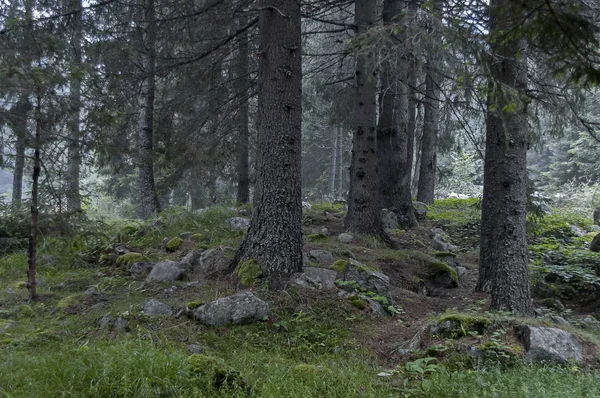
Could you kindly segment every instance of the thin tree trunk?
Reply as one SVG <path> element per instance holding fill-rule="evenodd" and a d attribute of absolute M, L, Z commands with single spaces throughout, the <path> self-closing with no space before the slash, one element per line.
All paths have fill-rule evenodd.
<path fill-rule="evenodd" d="M 335 195 L 336 184 L 337 162 L 338 157 L 337 154 L 337 150 L 338 146 L 337 142 L 338 136 L 338 127 L 337 127 L 331 131 L 333 131 L 332 138 L 332 148 L 330 162 L 331 162 L 330 169 L 328 185 L 328 194 L 334 197 Z"/>
<path fill-rule="evenodd" d="M 16 149 L 15 166 L 13 172 L 12 204 L 17 205 L 21 204 L 22 200 L 22 191 L 25 160 L 25 154 L 28 131 L 27 125 L 28 123 L 28 113 L 32 110 L 32 106 L 26 94 L 22 94 L 18 102 L 10 111 L 8 120 L 15 136 L 15 151 Z"/>
<path fill-rule="evenodd" d="M 81 156 L 80 139 L 81 141 L 80 125 L 81 99 L 81 79 L 78 77 L 81 72 L 82 60 L 82 0 L 74 0 L 70 2 L 71 10 L 81 10 L 75 12 L 72 16 L 73 25 L 72 51 L 72 58 L 71 67 L 77 72 L 72 74 L 70 86 L 70 119 L 68 125 L 69 132 L 68 143 L 68 152 L 67 157 L 68 163 L 66 181 L 67 213 L 81 212 L 80 181 Z"/>
<path fill-rule="evenodd" d="M 200 175 L 200 171 L 198 166 L 192 166 L 192 169 L 188 172 L 190 173 L 188 181 L 190 201 L 191 210 L 197 210 L 202 208 L 205 206 L 204 197 L 204 193 L 202 187 Z"/>
<path fill-rule="evenodd" d="M 381 237 L 386 242 L 391 242 L 384 230 L 380 217 L 380 196 L 378 188 L 376 113 L 377 109 L 376 96 L 376 79 L 372 71 L 375 64 L 372 53 L 365 53 L 361 51 L 357 56 L 355 76 L 356 90 L 355 94 L 354 127 L 352 157 L 350 169 L 350 189 L 348 197 L 348 211 L 344 222 L 346 230 L 356 233 Z M 355 0 L 355 22 L 357 35 L 363 34 L 373 27 L 376 22 L 377 2 L 370 0 Z"/>
<path fill-rule="evenodd" d="M 526 103 L 522 97 L 527 87 L 526 42 L 522 39 L 507 39 L 505 32 L 515 28 L 514 22 L 522 19 L 523 7 L 511 0 L 492 0 L 490 4 L 491 15 L 490 24 L 490 41 L 491 53 L 490 64 L 491 80 L 493 89 L 490 95 L 486 125 L 486 152 L 484 166 L 484 190 L 483 194 L 480 263 L 480 273 L 476 290 L 491 291 L 490 309 L 509 311 L 522 315 L 532 315 L 532 308 L 529 277 L 529 258 L 526 233 L 527 141 L 528 127 Z"/>
<path fill-rule="evenodd" d="M 160 207 L 155 184 L 153 161 L 153 132 L 156 62 L 156 32 L 155 7 L 154 0 L 144 0 L 143 15 L 140 22 L 140 28 L 142 35 L 142 41 L 141 62 L 143 78 L 140 93 L 140 109 L 138 133 L 139 144 L 139 178 L 141 209 L 144 217 L 150 217 L 159 213 Z"/>
<path fill-rule="evenodd" d="M 383 63 L 381 107 L 381 113 L 377 133 L 377 141 L 379 173 L 379 187 L 381 194 L 381 204 L 383 208 L 388 208 L 396 213 L 400 225 L 410 227 L 418 225 L 412 206 L 411 187 L 412 156 L 414 141 L 414 112 L 410 112 L 414 103 L 408 82 L 412 79 L 411 74 L 410 59 L 405 59 L 403 71 L 396 70 L 391 62 L 386 59 Z M 383 24 L 397 23 L 401 11 L 405 6 L 405 2 L 398 0 L 384 0 Z M 403 81 L 397 81 L 400 73 Z"/>
<path fill-rule="evenodd" d="M 281 288 L 283 279 L 288 275 L 301 271 L 303 266 L 302 255 L 301 158 L 301 123 L 302 119 L 301 96 L 302 83 L 300 3 L 296 0 L 264 0 L 259 3 L 260 17 L 258 144 L 256 167 L 256 177 L 251 224 L 247 235 L 233 262 L 235 266 L 240 261 L 252 259 L 258 263 L 270 287 L 274 289 Z"/>
<path fill-rule="evenodd" d="M 237 185 L 237 203 L 245 203 L 249 202 L 249 190 L 250 186 L 249 167 L 249 105 L 250 97 L 248 96 L 249 88 L 249 44 L 248 33 L 244 32 L 239 38 L 238 63 L 238 78 L 239 92 L 244 93 L 238 115 L 237 126 L 238 124 L 238 152 L 237 175 L 238 182 Z M 244 27 L 247 23 L 247 17 L 240 17 L 239 25 Z"/>
<path fill-rule="evenodd" d="M 338 169 L 337 190 L 337 198 L 344 198 L 343 184 L 345 176 L 343 162 L 343 127 L 339 125 L 337 132 L 337 138 L 336 142 L 337 146 L 337 161 Z"/>

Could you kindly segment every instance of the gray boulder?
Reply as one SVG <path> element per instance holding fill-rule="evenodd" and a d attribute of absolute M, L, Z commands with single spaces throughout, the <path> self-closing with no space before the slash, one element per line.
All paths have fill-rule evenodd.
<path fill-rule="evenodd" d="M 203 252 L 200 257 L 199 261 L 199 265 L 196 269 L 197 272 L 204 277 L 211 277 L 225 271 L 229 268 L 231 260 L 225 253 L 225 250 L 221 249 L 210 249 Z"/>
<path fill-rule="evenodd" d="M 414 213 L 417 220 L 426 220 L 427 218 L 427 206 L 424 202 L 414 201 L 412 204 Z"/>
<path fill-rule="evenodd" d="M 155 299 L 151 299 L 141 304 L 141 311 L 146 315 L 151 317 L 164 316 L 170 316 L 173 312 L 169 306 Z"/>
<path fill-rule="evenodd" d="M 583 349 L 581 345 L 571 333 L 557 328 L 550 328 L 527 326 L 520 327 L 520 335 L 524 346 L 527 352 L 525 357 L 531 361 L 538 362 L 548 361 L 552 362 L 565 363 L 570 360 L 583 361 Z"/>
<path fill-rule="evenodd" d="M 460 266 L 458 266 L 456 267 L 457 277 L 460 278 L 468 273 L 468 269 L 464 267 Z"/>
<path fill-rule="evenodd" d="M 455 252 L 457 251 L 457 247 L 448 242 L 445 237 L 441 234 L 436 234 L 433 239 L 432 244 L 433 249 L 438 251 L 445 252 Z"/>
<path fill-rule="evenodd" d="M 139 263 L 134 263 L 130 268 L 128 272 L 131 277 L 135 278 L 139 278 L 146 277 L 151 273 L 153 266 L 154 268 L 154 264 L 149 263 L 145 262 L 137 262 Z"/>
<path fill-rule="evenodd" d="M 334 259 L 332 253 L 328 251 L 324 250 L 311 250 L 309 253 L 309 259 L 313 259 L 322 264 L 330 264 L 332 263 Z"/>
<path fill-rule="evenodd" d="M 344 276 L 344 281 L 355 281 L 359 287 L 369 292 L 373 292 L 379 295 L 386 297 L 391 301 L 390 286 L 390 280 L 388 276 L 380 272 L 374 271 L 356 260 L 350 259 L 345 271 Z"/>
<path fill-rule="evenodd" d="M 574 236 L 577 237 L 582 237 L 586 235 L 586 233 L 576 225 L 570 225 L 570 227 Z"/>
<path fill-rule="evenodd" d="M 391 229 L 398 229 L 399 225 L 398 221 L 398 217 L 395 212 L 389 209 L 382 209 L 381 213 L 381 217 L 384 228 Z"/>
<path fill-rule="evenodd" d="M 202 249 L 196 249 L 198 250 L 193 250 L 187 253 L 180 261 L 180 267 L 184 268 L 186 271 L 193 272 L 200 264 L 200 260 L 202 253 L 206 250 Z"/>
<path fill-rule="evenodd" d="M 593 214 L 593 219 L 595 224 L 599 226 L 600 226 L 600 207 L 596 208 Z"/>
<path fill-rule="evenodd" d="M 305 268 L 304 272 L 296 275 L 293 281 L 296 285 L 309 289 L 326 290 L 330 290 L 335 289 L 336 271 L 321 268 L 309 267 Z"/>
<path fill-rule="evenodd" d="M 155 264 L 145 281 L 147 283 L 178 280 L 183 278 L 185 274 L 185 270 L 179 266 L 179 264 L 173 261 L 169 260 L 164 260 L 156 264 Z"/>
<path fill-rule="evenodd" d="M 345 243 L 349 244 L 353 242 L 354 236 L 351 234 L 347 233 L 343 233 L 338 236 L 338 239 L 341 243 Z"/>
<path fill-rule="evenodd" d="M 590 250 L 594 252 L 600 252 L 600 233 L 596 235 L 595 236 L 590 244 Z"/>
<path fill-rule="evenodd" d="M 248 218 L 240 217 L 233 217 L 228 219 L 227 218 L 226 222 L 232 230 L 247 230 L 250 226 L 250 221 Z"/>
<path fill-rule="evenodd" d="M 270 312 L 268 304 L 255 296 L 250 292 L 243 292 L 234 295 L 218 299 L 198 307 L 194 313 L 194 317 L 204 324 L 213 326 L 244 324 L 256 322 L 262 320 L 268 316 Z"/>

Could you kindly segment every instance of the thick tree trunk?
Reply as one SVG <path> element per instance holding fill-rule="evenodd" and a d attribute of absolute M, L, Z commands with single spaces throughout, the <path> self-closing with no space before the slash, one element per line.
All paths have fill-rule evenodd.
<path fill-rule="evenodd" d="M 80 127 L 81 97 L 81 79 L 78 77 L 81 72 L 82 60 L 82 11 L 76 11 L 72 17 L 73 24 L 72 52 L 72 58 L 71 67 L 75 70 L 70 85 L 70 119 L 68 125 L 69 132 L 68 143 L 66 186 L 67 208 L 68 213 L 81 212 L 80 183 L 81 153 L 80 142 L 81 138 Z M 70 10 L 82 10 L 82 0 L 74 0 L 70 2 Z"/>
<path fill-rule="evenodd" d="M 301 123 L 302 117 L 301 100 L 302 78 L 301 53 L 301 28 L 300 5 L 297 0 L 264 0 L 259 3 L 260 19 L 258 143 L 256 166 L 256 177 L 251 224 L 247 235 L 234 260 L 235 265 L 241 260 L 252 259 L 258 263 L 271 288 L 280 288 L 284 277 L 302 270 L 303 264 L 302 259 L 301 154 Z"/>
<path fill-rule="evenodd" d="M 8 119 L 9 124 L 15 136 L 15 166 L 13 172 L 12 204 L 17 205 L 21 204 L 22 200 L 22 191 L 25 160 L 25 154 L 28 131 L 27 127 L 28 121 L 28 114 L 32 109 L 32 105 L 26 95 L 22 95 L 17 103 L 10 111 Z"/>
<path fill-rule="evenodd" d="M 489 98 L 489 110 L 486 122 L 486 151 L 484 167 L 484 189 L 482 207 L 480 273 L 476 290 L 491 291 L 491 309 L 509 311 L 522 315 L 532 315 L 532 308 L 529 277 L 529 260 L 526 231 L 526 196 L 527 176 L 526 161 L 528 145 L 527 134 L 528 125 L 526 103 L 522 97 L 527 85 L 526 52 L 527 48 L 525 40 L 507 39 L 505 33 L 515 28 L 513 21 L 521 20 L 523 9 L 518 3 L 511 0 L 491 0 L 490 7 L 492 14 L 490 22 L 491 48 L 490 69 L 493 89 Z"/>
<path fill-rule="evenodd" d="M 239 39 L 238 62 L 238 80 L 239 92 L 243 94 L 237 119 L 238 131 L 238 151 L 237 174 L 237 203 L 245 203 L 249 202 L 250 181 L 249 172 L 249 105 L 250 97 L 248 96 L 249 88 L 249 44 L 248 33 L 244 32 Z M 240 26 L 245 26 L 247 23 L 247 17 L 242 17 L 240 21 Z"/>
<path fill-rule="evenodd" d="M 391 209 L 397 214 L 400 225 L 410 227 L 418 225 L 412 206 L 411 189 L 412 161 L 412 147 L 414 143 L 414 113 L 410 110 L 414 103 L 408 82 L 412 80 L 411 73 L 412 69 L 408 60 L 402 64 L 407 67 L 400 71 L 386 58 L 382 64 L 382 81 L 381 112 L 377 132 L 377 139 L 379 178 L 379 189 L 381 193 L 381 207 Z M 383 24 L 397 23 L 399 14 L 406 3 L 399 0 L 384 0 Z M 397 78 L 401 76 L 402 82 Z"/>
<path fill-rule="evenodd" d="M 156 62 L 156 54 L 155 7 L 154 0 L 144 0 L 142 17 L 139 23 L 142 37 L 141 65 L 143 78 L 140 93 L 140 108 L 138 134 L 139 156 L 138 162 L 141 210 L 144 217 L 150 217 L 157 214 L 161 210 L 157 194 L 154 177 L 153 156 L 153 132 Z"/>
<path fill-rule="evenodd" d="M 337 153 L 338 143 L 337 145 L 338 133 L 338 127 L 337 127 L 331 131 L 333 131 L 331 145 L 332 143 L 332 148 L 330 162 L 330 170 L 328 184 L 328 194 L 335 198 L 336 182 L 336 176 L 338 168 L 337 165 L 337 160 L 338 158 Z"/>
<path fill-rule="evenodd" d="M 422 137 L 421 142 L 420 168 L 419 175 L 417 200 L 427 204 L 432 204 L 434 201 L 434 195 L 436 178 L 437 156 L 437 143 L 439 120 L 439 95 L 440 95 L 438 74 L 433 63 L 430 59 L 427 67 L 426 76 L 425 111 Z"/>
<path fill-rule="evenodd" d="M 337 132 L 337 141 L 336 139 L 337 148 L 336 152 L 337 152 L 338 177 L 337 180 L 337 193 L 336 198 L 340 199 L 344 197 L 343 184 L 345 176 L 344 174 L 343 157 L 343 127 L 339 125 Z"/>
<path fill-rule="evenodd" d="M 361 52 L 357 57 L 355 76 L 356 90 L 355 94 L 354 127 L 352 155 L 350 170 L 350 189 L 348 197 L 348 211 L 344 222 L 346 230 L 361 234 L 378 236 L 390 243 L 390 240 L 383 228 L 380 216 L 381 204 L 378 186 L 376 115 L 376 78 L 372 72 L 375 64 L 372 53 Z M 373 27 L 376 21 L 377 2 L 370 0 L 355 0 L 355 22 L 357 35 L 363 34 Z"/>

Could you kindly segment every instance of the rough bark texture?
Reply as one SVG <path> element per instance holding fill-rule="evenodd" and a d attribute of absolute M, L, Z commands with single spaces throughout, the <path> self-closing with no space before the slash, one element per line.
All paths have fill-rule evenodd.
<path fill-rule="evenodd" d="M 413 212 L 411 195 L 412 149 L 414 137 L 414 112 L 409 111 L 414 105 L 410 87 L 402 82 L 399 78 L 406 82 L 413 79 L 414 69 L 410 67 L 411 61 L 401 63 L 407 67 L 401 71 L 397 70 L 393 63 L 385 60 L 382 65 L 382 75 L 381 79 L 383 92 L 381 99 L 381 112 L 377 132 L 377 140 L 379 179 L 379 188 L 381 195 L 381 204 L 383 208 L 391 209 L 397 214 L 400 225 L 411 227 L 418 224 Z M 399 14 L 405 5 L 403 1 L 395 0 L 384 0 L 383 20 L 384 24 L 397 23 Z"/>
<path fill-rule="evenodd" d="M 302 270 L 301 185 L 301 82 L 302 78 L 301 57 L 301 29 L 300 6 L 298 0 L 264 0 L 259 3 L 260 13 L 259 83 L 258 122 L 258 147 L 256 163 L 256 177 L 251 224 L 247 235 L 233 262 L 237 264 L 240 260 L 253 259 L 259 264 L 271 288 L 280 288 L 283 277 Z"/>
<path fill-rule="evenodd" d="M 480 273 L 476 290 L 491 291 L 491 309 L 509 311 L 523 315 L 532 314 L 532 308 L 529 278 L 529 259 L 526 235 L 526 194 L 527 178 L 526 159 L 528 144 L 526 106 L 522 96 L 527 86 L 526 53 L 526 41 L 507 39 L 505 33 L 512 30 L 515 21 L 521 20 L 523 9 L 518 3 L 511 0 L 492 0 L 490 4 L 492 15 L 490 22 L 491 46 L 490 69 L 493 89 L 489 99 L 489 110 L 486 122 L 486 151 L 484 167 L 484 189 L 482 207 Z"/>
<path fill-rule="evenodd" d="M 237 186 L 237 202 L 246 204 L 249 200 L 250 179 L 249 174 L 249 99 L 248 95 L 244 95 L 237 115 L 238 137 L 238 151 L 237 174 L 238 183 Z M 241 92 L 247 93 L 249 88 L 249 46 L 248 33 L 244 32 L 239 38 L 238 63 L 238 84 Z M 245 26 L 248 18 L 244 17 L 240 21 L 240 26 Z"/>
<path fill-rule="evenodd" d="M 330 166 L 330 170 L 328 184 L 328 194 L 333 197 L 335 196 L 336 182 L 336 176 L 338 167 L 337 166 L 337 158 L 338 160 L 337 152 L 338 144 L 337 146 L 338 132 L 338 128 L 331 130 L 333 131 L 331 144 L 332 148 L 330 162 L 331 162 Z"/>
<path fill-rule="evenodd" d="M 417 200 L 427 204 L 432 204 L 434 200 L 434 195 L 436 178 L 437 156 L 437 146 L 439 119 L 439 98 L 440 94 L 439 85 L 439 77 L 432 60 L 429 60 L 426 70 L 426 90 L 424 104 L 425 112 L 424 117 L 423 132 L 421 140 L 420 168 L 419 175 Z"/>
<path fill-rule="evenodd" d="M 140 93 L 140 108 L 138 134 L 139 157 L 138 162 L 141 210 L 144 217 L 149 217 L 158 213 L 160 209 L 154 178 L 153 157 L 153 130 L 155 87 L 156 61 L 155 47 L 156 41 L 155 22 L 155 7 L 154 0 L 144 0 L 142 16 L 140 23 L 140 28 L 142 35 L 141 65 L 143 78 Z"/>
<path fill-rule="evenodd" d="M 81 73 L 82 61 L 82 11 L 76 11 L 72 17 L 72 26 L 73 36 L 71 44 L 72 46 L 72 56 L 71 67 L 76 72 L 71 79 L 70 90 L 70 117 L 68 125 L 69 132 L 68 143 L 66 184 L 67 212 L 72 213 L 81 211 L 80 182 L 81 155 L 80 142 L 81 138 L 80 129 L 81 95 L 81 80 L 77 77 Z M 82 10 L 82 0 L 74 0 L 70 2 L 70 9 L 75 10 Z"/>
<path fill-rule="evenodd" d="M 15 166 L 13 172 L 13 181 L 12 204 L 17 205 L 22 202 L 22 189 L 24 172 L 25 158 L 25 153 L 28 130 L 27 129 L 27 120 L 29 112 L 32 110 L 32 105 L 26 95 L 22 95 L 17 103 L 10 111 L 8 118 L 9 124 L 15 136 Z"/>
<path fill-rule="evenodd" d="M 376 84 L 377 80 L 373 70 L 375 64 L 372 53 L 365 53 L 363 48 L 357 57 L 355 76 L 356 91 L 355 96 L 353 144 L 350 171 L 350 188 L 348 198 L 348 211 L 345 220 L 345 227 L 348 231 L 362 234 L 378 236 L 389 242 L 389 238 L 383 228 L 380 217 L 381 203 L 378 188 L 377 144 L 376 123 Z M 377 3 L 371 0 L 356 0 L 355 5 L 355 22 L 357 35 L 363 34 L 375 24 L 376 19 Z"/>
<path fill-rule="evenodd" d="M 36 125 L 34 147 L 34 163 L 32 177 L 31 210 L 31 228 L 28 245 L 28 260 L 27 285 L 30 301 L 38 301 L 36 270 L 37 250 L 38 220 L 39 216 L 38 201 L 38 183 L 41 170 L 40 150 L 41 146 L 42 123 L 41 106 L 42 95 L 41 88 L 37 87 L 37 97 L 35 111 L 35 121 Z"/>
<path fill-rule="evenodd" d="M 339 126 L 337 132 L 337 138 L 336 142 L 337 146 L 337 162 L 338 168 L 337 189 L 337 193 L 336 198 L 343 198 L 344 196 L 343 186 L 344 178 L 343 153 L 343 127 Z"/>

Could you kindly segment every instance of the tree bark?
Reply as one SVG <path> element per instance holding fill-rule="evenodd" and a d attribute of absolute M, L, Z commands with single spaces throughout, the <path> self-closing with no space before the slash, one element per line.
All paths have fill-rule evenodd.
<path fill-rule="evenodd" d="M 20 96 L 18 103 L 10 110 L 8 121 L 15 136 L 15 165 L 13 173 L 12 205 L 20 205 L 22 201 L 22 191 L 25 160 L 25 154 L 28 131 L 27 125 L 28 123 L 28 114 L 33 108 L 26 94 Z"/>
<path fill-rule="evenodd" d="M 80 181 L 81 155 L 80 141 L 81 139 L 80 127 L 81 97 L 81 79 L 79 76 L 82 72 L 82 40 L 83 36 L 82 27 L 82 0 L 74 0 L 70 2 L 70 10 L 78 10 L 72 16 L 73 30 L 72 47 L 72 59 L 71 66 L 75 72 L 71 78 L 70 87 L 70 119 L 68 125 L 69 132 L 68 143 L 66 186 L 67 208 L 68 213 L 81 212 Z"/>
<path fill-rule="evenodd" d="M 153 154 L 153 132 L 156 62 L 156 24 L 154 0 L 144 0 L 143 7 L 143 15 L 139 23 L 142 37 L 141 63 L 143 78 L 140 93 L 140 108 L 138 134 L 139 156 L 138 162 L 141 209 L 144 217 L 150 217 L 159 213 L 160 207 L 154 179 Z"/>
<path fill-rule="evenodd" d="M 301 156 L 301 123 L 302 119 L 301 96 L 302 83 L 300 3 L 296 0 L 264 0 L 259 3 L 260 13 L 259 85 L 258 122 L 258 147 L 256 163 L 256 177 L 251 224 L 248 233 L 234 259 L 233 264 L 249 259 L 256 261 L 262 269 L 263 276 L 269 283 L 270 288 L 276 289 L 282 287 L 282 281 L 288 275 L 301 271 L 303 266 L 302 257 Z"/>
<path fill-rule="evenodd" d="M 529 258 L 526 233 L 526 197 L 527 175 L 526 163 L 528 144 L 527 133 L 528 127 L 526 103 L 523 96 L 527 87 L 526 42 L 522 39 L 507 38 L 505 34 L 515 28 L 514 21 L 520 21 L 524 10 L 519 3 L 511 0 L 491 0 L 490 43 L 491 50 L 490 67 L 492 91 L 490 95 L 486 125 L 486 152 L 484 166 L 484 188 L 482 206 L 480 273 L 476 290 L 491 291 L 491 309 L 509 311 L 522 315 L 532 315 L 532 308 L 529 277 Z"/>
<path fill-rule="evenodd" d="M 343 198 L 344 194 L 343 187 L 344 177 L 343 154 L 343 127 L 339 125 L 337 132 L 337 138 L 336 142 L 337 146 L 337 163 L 338 167 L 337 190 L 337 195 L 336 195 L 338 199 Z"/>
<path fill-rule="evenodd" d="M 337 160 L 338 158 L 337 153 L 338 143 L 337 145 L 338 133 L 338 127 L 337 127 L 331 131 L 333 131 L 331 145 L 332 143 L 332 148 L 330 160 L 331 164 L 330 165 L 330 169 L 328 185 L 328 194 L 335 198 L 336 182 L 336 176 L 338 167 L 337 166 Z"/>
<path fill-rule="evenodd" d="M 414 80 L 411 74 L 415 72 L 408 57 L 404 57 L 401 67 L 405 70 L 397 70 L 386 56 L 381 66 L 383 70 L 381 81 L 383 92 L 381 99 L 381 112 L 377 132 L 377 140 L 379 175 L 379 187 L 381 194 L 381 204 L 383 208 L 388 208 L 396 213 L 400 225 L 410 227 L 418 225 L 412 206 L 411 183 L 414 137 L 414 112 L 410 112 L 414 104 L 412 91 L 408 82 Z M 384 0 L 383 24 L 391 24 L 397 22 L 401 11 L 406 5 L 404 1 L 396 0 Z"/>
<path fill-rule="evenodd" d="M 238 132 L 238 152 L 237 175 L 238 184 L 237 185 L 237 203 L 245 203 L 249 202 L 250 181 L 249 172 L 249 103 L 250 99 L 249 94 L 249 44 L 248 33 L 244 32 L 239 38 L 238 61 L 238 80 L 239 92 L 243 94 L 237 118 Z M 240 17 L 239 25 L 244 27 L 247 23 L 247 17 Z"/>
<path fill-rule="evenodd" d="M 373 53 L 362 51 L 357 55 L 355 77 L 355 91 L 354 127 L 352 154 L 350 170 L 350 188 L 348 196 L 348 212 L 344 221 L 346 230 L 356 233 L 381 237 L 385 242 L 391 242 L 383 228 L 380 216 L 381 204 L 378 186 L 376 115 L 376 76 L 372 71 L 375 65 Z M 357 36 L 364 34 L 376 23 L 377 2 L 370 0 L 355 0 L 355 23 Z"/>

